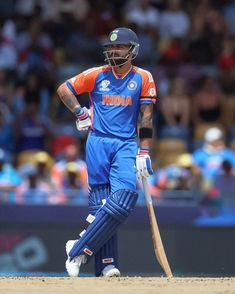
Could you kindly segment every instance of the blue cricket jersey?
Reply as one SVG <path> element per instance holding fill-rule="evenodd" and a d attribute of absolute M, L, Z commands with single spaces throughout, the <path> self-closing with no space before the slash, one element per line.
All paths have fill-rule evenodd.
<path fill-rule="evenodd" d="M 97 132 L 108 136 L 112 136 L 122 138 L 135 138 L 137 134 L 137 124 L 139 113 L 140 104 L 148 104 L 155 103 L 156 97 L 156 87 L 153 79 L 151 73 L 138 67 L 132 66 L 130 70 L 123 76 L 117 76 L 110 66 L 102 66 L 100 67 L 92 68 L 87 70 L 68 80 L 67 85 L 74 94 L 77 95 L 84 93 L 89 93 L 90 99 L 90 105 L 92 125 L 91 129 Z"/>

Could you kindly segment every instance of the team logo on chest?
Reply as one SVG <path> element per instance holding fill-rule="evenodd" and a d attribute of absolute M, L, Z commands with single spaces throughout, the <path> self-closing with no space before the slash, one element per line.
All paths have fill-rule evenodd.
<path fill-rule="evenodd" d="M 100 85 L 99 90 L 102 91 L 109 91 L 110 89 L 109 90 L 110 81 L 108 80 L 103 80 Z"/>
<path fill-rule="evenodd" d="M 135 81 L 131 80 L 128 84 L 127 88 L 130 90 L 135 90 L 137 87 L 137 83 Z"/>

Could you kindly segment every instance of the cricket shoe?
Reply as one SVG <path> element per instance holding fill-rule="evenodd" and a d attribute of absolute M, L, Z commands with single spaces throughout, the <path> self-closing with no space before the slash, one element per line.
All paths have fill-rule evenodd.
<path fill-rule="evenodd" d="M 107 265 L 103 270 L 101 276 L 106 277 L 120 277 L 121 275 L 120 271 L 113 265 Z"/>
<path fill-rule="evenodd" d="M 66 252 L 68 257 L 65 264 L 67 272 L 70 277 L 77 277 L 79 274 L 81 264 L 84 264 L 86 261 L 86 256 L 84 255 L 80 255 L 75 257 L 71 260 L 69 253 L 74 245 L 78 240 L 68 240 L 66 244 Z"/>

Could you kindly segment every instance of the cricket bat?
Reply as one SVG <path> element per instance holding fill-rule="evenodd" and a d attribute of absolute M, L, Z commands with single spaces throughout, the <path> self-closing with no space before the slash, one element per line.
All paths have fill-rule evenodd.
<path fill-rule="evenodd" d="M 167 259 L 163 245 L 160 234 L 155 214 L 154 210 L 151 196 L 149 190 L 147 179 L 143 177 L 142 180 L 144 193 L 150 221 L 150 224 L 152 236 L 153 245 L 155 254 L 158 261 L 165 273 L 168 278 L 169 278 L 173 277 L 172 272 Z"/>

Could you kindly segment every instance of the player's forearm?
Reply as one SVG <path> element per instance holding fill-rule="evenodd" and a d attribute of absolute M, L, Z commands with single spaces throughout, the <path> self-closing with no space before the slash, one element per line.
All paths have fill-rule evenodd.
<path fill-rule="evenodd" d="M 151 145 L 152 139 L 140 139 L 140 148 L 145 148 L 150 149 Z"/>
<path fill-rule="evenodd" d="M 144 105 L 146 104 L 142 105 L 140 109 L 141 113 L 141 117 L 139 129 L 140 147 L 141 148 L 150 148 L 152 140 L 153 125 L 152 124 L 152 109 L 153 109 L 152 105 Z"/>
<path fill-rule="evenodd" d="M 69 109 L 74 113 L 77 108 L 81 107 L 75 96 L 70 90 L 67 86 L 66 83 L 62 83 L 57 90 L 57 93 L 61 100 L 66 106 Z"/>

